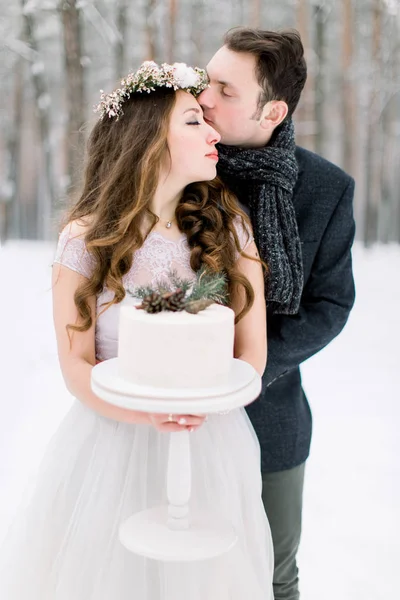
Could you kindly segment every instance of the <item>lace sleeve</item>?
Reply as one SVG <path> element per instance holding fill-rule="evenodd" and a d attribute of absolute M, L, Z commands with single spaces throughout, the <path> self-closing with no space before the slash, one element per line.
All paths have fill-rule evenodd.
<path fill-rule="evenodd" d="M 254 241 L 253 233 L 251 227 L 246 223 L 243 224 L 241 217 L 236 217 L 234 221 L 235 226 L 237 234 L 239 239 L 240 247 L 241 251 L 245 251 L 248 246 Z"/>
<path fill-rule="evenodd" d="M 85 245 L 84 239 L 77 234 L 72 232 L 72 225 L 68 224 L 60 234 L 55 256 L 54 263 L 58 263 L 82 275 L 87 278 L 90 278 L 95 266 L 94 258 L 88 252 Z"/>

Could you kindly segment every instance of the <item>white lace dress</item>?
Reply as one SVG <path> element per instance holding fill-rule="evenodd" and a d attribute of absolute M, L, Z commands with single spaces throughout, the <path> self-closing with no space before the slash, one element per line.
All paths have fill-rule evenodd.
<path fill-rule="evenodd" d="M 146 425 L 128 425 L 103 418 L 76 400 L 50 443 L 41 467 L 35 490 L 26 508 L 21 511 L 3 544 L 0 560 L 0 598 L 6 600 L 272 600 L 273 553 L 270 530 L 261 500 L 260 456 L 258 440 L 244 410 L 235 410 L 226 415 L 211 416 L 200 429 L 191 434 L 192 471 L 192 506 L 216 510 L 232 521 L 240 540 L 231 551 L 221 558 L 191 563 L 167 563 L 142 558 L 126 550 L 118 540 L 119 524 L 135 512 L 166 502 L 166 465 L 169 435 Z M 131 271 L 125 276 L 124 285 L 128 288 L 162 279 L 174 267 L 182 277 L 194 277 L 189 262 L 189 249 L 185 236 L 176 241 L 167 240 L 163 235 L 153 231 L 135 256 Z M 90 274 L 92 263 L 83 241 L 72 237 L 67 227 L 60 236 L 55 261 L 86 276 Z M 96 329 L 96 353 L 99 360 L 116 357 L 119 305 L 115 305 L 99 317 Z M 97 308 L 112 297 L 106 289 L 97 299 Z M 246 246 L 246 234 L 238 227 L 242 246 Z M 134 303 L 133 298 L 128 294 L 122 303 Z"/>

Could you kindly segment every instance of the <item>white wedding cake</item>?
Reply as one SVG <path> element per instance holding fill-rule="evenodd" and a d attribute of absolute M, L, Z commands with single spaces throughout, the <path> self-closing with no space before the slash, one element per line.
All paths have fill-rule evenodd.
<path fill-rule="evenodd" d="M 227 383 L 232 366 L 234 347 L 234 312 L 230 308 L 216 304 L 212 305 L 196 314 L 191 314 L 185 311 L 174 312 L 164 311 L 154 314 L 150 314 L 143 310 L 130 306 L 121 306 L 119 326 L 118 359 L 119 375 L 134 384 L 160 388 L 212 388 Z"/>

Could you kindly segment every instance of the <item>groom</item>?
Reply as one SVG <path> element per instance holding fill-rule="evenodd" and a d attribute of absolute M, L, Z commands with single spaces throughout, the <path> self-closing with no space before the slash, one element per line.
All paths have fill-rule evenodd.
<path fill-rule="evenodd" d="M 309 454 L 311 435 L 311 417 L 310 408 L 301 385 L 299 365 L 324 347 L 340 333 L 347 320 L 354 301 L 354 287 L 350 253 L 355 231 L 352 208 L 355 181 L 340 169 L 317 155 L 295 145 L 292 117 L 306 80 L 307 71 L 300 37 L 295 31 L 279 32 L 237 28 L 226 34 L 223 45 L 211 59 L 207 67 L 211 85 L 199 97 L 205 118 L 222 136 L 219 148 L 219 174 L 238 196 L 251 218 L 259 252 L 269 267 L 266 295 L 268 310 L 268 362 L 260 398 L 247 409 L 259 439 L 262 452 L 263 500 L 272 531 L 275 557 L 274 590 L 276 600 L 297 600 L 299 596 L 296 557 L 300 539 L 305 462 Z"/>

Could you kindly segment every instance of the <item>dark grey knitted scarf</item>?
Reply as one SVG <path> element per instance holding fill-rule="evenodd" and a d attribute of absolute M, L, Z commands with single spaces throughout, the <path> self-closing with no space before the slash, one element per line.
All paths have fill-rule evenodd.
<path fill-rule="evenodd" d="M 254 231 L 255 240 L 262 258 L 269 267 L 269 271 L 266 284 L 266 299 L 271 310 L 277 314 L 296 314 L 299 308 L 303 285 L 303 272 L 301 246 L 292 198 L 298 172 L 295 150 L 294 131 L 293 122 L 289 120 L 280 126 L 267 146 L 255 149 L 246 149 L 218 144 L 219 156 L 218 173 L 223 180 L 238 197 L 241 203 L 248 206 Z"/>

